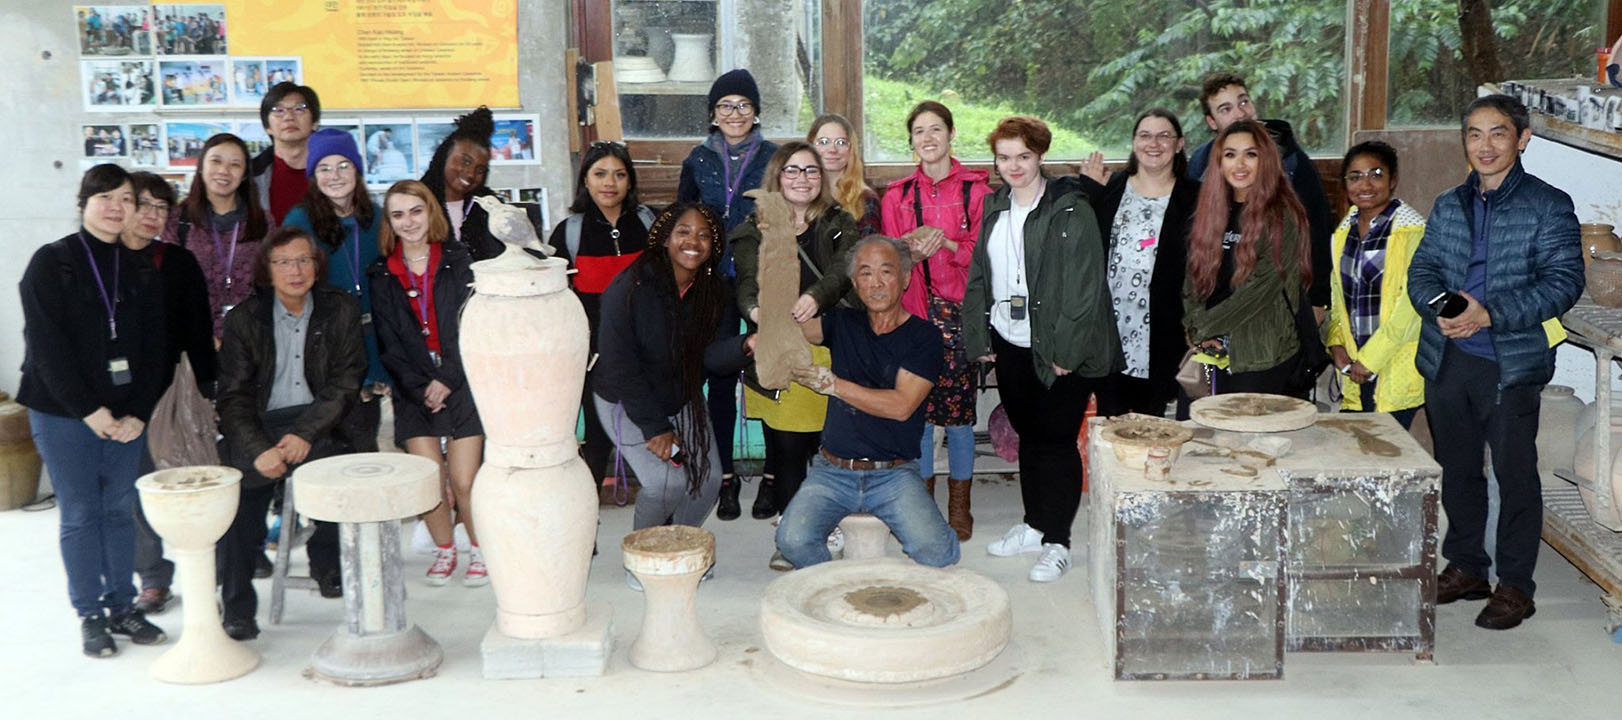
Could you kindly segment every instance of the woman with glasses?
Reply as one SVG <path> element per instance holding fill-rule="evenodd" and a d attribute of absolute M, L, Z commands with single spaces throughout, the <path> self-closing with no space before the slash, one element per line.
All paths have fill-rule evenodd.
<path fill-rule="evenodd" d="M 646 248 L 648 228 L 654 220 L 653 210 L 639 203 L 636 172 L 628 151 L 623 144 L 601 141 L 590 145 L 582 157 L 569 216 L 555 226 L 548 243 L 568 260 L 575 272 L 571 277 L 571 286 L 584 307 L 588 320 L 590 353 L 596 354 L 601 311 L 601 295 L 611 281 Z M 600 487 L 612 448 L 611 441 L 603 429 L 590 398 L 592 375 L 589 370 L 583 400 L 585 439 L 581 453 Z"/>
<path fill-rule="evenodd" d="M 1333 234 L 1331 245 L 1333 268 L 1327 342 L 1334 364 L 1347 380 L 1342 402 L 1343 412 L 1389 412 L 1406 428 L 1424 402 L 1424 383 L 1415 365 L 1421 321 L 1407 294 L 1407 269 L 1425 230 L 1425 217 L 1393 195 L 1397 186 L 1398 155 L 1393 147 L 1377 140 L 1354 145 L 1344 156 L 1342 177 L 1351 209 Z"/>
<path fill-rule="evenodd" d="M 455 119 L 456 128 L 437 146 L 426 170 L 420 180 L 438 200 L 451 232 L 450 238 L 459 242 L 468 249 L 474 262 L 499 256 L 508 246 L 489 232 L 489 214 L 472 199 L 495 193 L 487 185 L 491 155 L 491 136 L 495 130 L 493 114 L 487 107 L 481 107 Z M 534 204 L 516 203 L 525 209 L 538 235 L 542 232 L 540 208 Z"/>
<path fill-rule="evenodd" d="M 1312 277 L 1306 213 L 1284 173 L 1277 146 L 1263 125 L 1247 119 L 1230 124 L 1213 139 L 1212 161 L 1206 171 L 1190 237 L 1184 293 L 1184 324 L 1189 338 L 1209 354 L 1226 355 L 1228 368 L 1213 373 L 1214 393 L 1251 392 L 1305 397 L 1311 388 L 1293 387 L 1294 361 L 1302 349 L 1296 315 Z"/>
<path fill-rule="evenodd" d="M 135 644 L 156 644 L 167 638 L 132 605 L 138 595 L 131 581 L 135 539 L 132 511 L 139 464 L 146 451 L 146 423 L 164 388 L 166 356 L 161 277 L 148 258 L 124 248 L 118 240 L 137 203 L 128 172 L 115 164 L 99 164 L 85 173 L 77 193 L 82 225 L 73 233 L 36 250 L 19 283 L 23 321 L 24 357 L 17 401 L 27 407 L 32 436 L 50 476 L 60 509 L 59 547 L 67 579 L 69 601 L 81 621 L 82 652 L 93 659 L 117 655 L 113 634 L 127 635 Z"/>
<path fill-rule="evenodd" d="M 210 313 L 213 319 L 213 333 L 217 342 L 223 335 L 225 314 L 253 293 L 253 264 L 260 244 L 273 224 L 261 204 L 248 169 L 249 158 L 247 144 L 234 134 L 222 133 L 210 137 L 204 142 L 193 181 L 184 201 L 170 216 L 162 240 L 184 247 L 195 256 L 207 281 Z"/>
<path fill-rule="evenodd" d="M 792 211 L 792 230 L 797 242 L 799 295 L 791 310 L 794 321 L 802 323 L 837 305 L 860 306 L 852 291 L 845 257 L 859 239 L 854 220 L 833 198 L 821 158 L 809 143 L 794 140 L 781 146 L 768 163 L 765 190 L 781 193 Z M 771 517 L 786 508 L 804 480 L 819 444 L 827 407 L 827 397 L 793 382 L 784 390 L 772 390 L 759 386 L 752 365 L 746 372 L 745 413 L 763 421 L 767 471 L 750 513 L 758 520 Z M 758 217 L 752 217 L 734 231 L 731 240 L 735 247 L 738 272 L 738 307 L 754 331 L 760 321 L 758 267 L 762 234 Z M 740 514 L 737 483 L 723 480 L 718 518 L 731 519 Z M 812 362 L 827 368 L 832 358 L 824 347 L 812 346 Z M 770 562 L 775 570 L 793 569 L 779 553 Z"/>
<path fill-rule="evenodd" d="M 826 182 L 834 200 L 856 220 L 858 238 L 883 232 L 879 196 L 865 181 L 864 165 L 859 146 L 850 124 L 843 116 L 831 113 L 820 116 L 813 121 L 807 137 L 821 159 L 827 177 Z"/>
<path fill-rule="evenodd" d="M 1098 387 L 1098 412 L 1105 417 L 1133 412 L 1164 416 L 1169 401 L 1177 395 L 1177 369 L 1187 348 L 1182 321 L 1182 292 L 1185 269 L 1187 238 L 1199 194 L 1200 182 L 1186 178 L 1187 161 L 1181 124 L 1172 112 L 1158 107 L 1140 114 L 1135 124 L 1131 151 L 1124 172 L 1107 173 L 1100 153 L 1095 153 L 1082 164 L 1081 183 L 1092 202 L 1105 244 L 1106 273 L 1126 367 Z"/>
<path fill-rule="evenodd" d="M 746 69 L 736 69 L 719 76 L 709 89 L 710 136 L 692 150 L 683 163 L 677 193 L 678 203 L 703 203 L 721 220 L 723 233 L 729 234 L 754 212 L 754 201 L 743 194 L 761 186 L 769 160 L 778 147 L 764 138 L 759 129 L 760 93 L 753 76 Z M 713 425 L 724 480 L 734 479 L 733 446 L 737 409 L 736 376 L 710 376 L 707 384 L 709 417 Z M 725 290 L 730 298 L 736 289 L 732 252 L 722 236 L 716 238 L 719 268 Z M 719 321 L 723 334 L 735 334 L 740 321 L 735 302 L 725 302 Z"/>
<path fill-rule="evenodd" d="M 464 524 L 471 547 L 463 584 L 470 587 L 487 584 L 488 578 L 470 512 L 472 484 L 482 459 L 484 435 L 473 397 L 468 389 L 459 351 L 459 312 L 471 292 L 472 274 L 468 250 L 449 238 L 448 225 L 430 191 L 418 181 L 400 181 L 391 186 L 384 198 L 385 221 L 378 234 L 378 256 L 367 269 L 374 305 L 374 318 L 382 360 L 394 382 L 394 442 L 408 452 L 447 465 L 457 518 Z M 458 564 L 450 504 L 442 503 L 422 517 L 437 550 L 427 574 L 428 585 L 448 583 Z"/>
<path fill-rule="evenodd" d="M 907 240 L 915 262 L 902 300 L 906 311 L 931 321 L 941 331 L 946 359 L 926 402 L 926 422 L 921 440 L 920 472 L 932 497 L 935 483 L 935 426 L 944 426 L 948 453 L 948 521 L 961 542 L 972 537 L 973 525 L 970 497 L 974 460 L 973 426 L 976 420 L 974 368 L 964 346 L 962 305 L 969 268 L 981 231 L 982 205 L 991 192 L 985 171 L 969 169 L 951 155 L 955 131 L 951 110 L 940 103 L 926 100 L 913 108 L 906 120 L 911 145 L 920 162 L 914 173 L 890 185 L 883 199 L 882 234 Z"/>

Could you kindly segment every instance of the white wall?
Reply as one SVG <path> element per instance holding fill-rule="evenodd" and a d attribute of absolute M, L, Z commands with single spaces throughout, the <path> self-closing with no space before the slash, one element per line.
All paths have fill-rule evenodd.
<path fill-rule="evenodd" d="M 72 6 L 90 4 L 82 0 L 6 0 L 0 4 L 0 66 L 7 70 L 0 91 L 0 123 L 12 140 L 0 174 L 0 264 L 0 389 L 14 394 L 20 377 L 22 321 L 16 287 L 29 258 L 39 246 L 71 232 L 78 223 L 74 199 L 80 174 L 81 124 L 94 121 L 112 123 L 151 120 L 152 113 L 85 113 L 79 91 L 79 58 Z M 542 165 L 493 167 L 490 183 L 493 187 L 547 187 L 551 217 L 560 218 L 572 190 L 573 177 L 567 143 L 566 78 L 563 60 L 568 41 L 568 3 L 564 0 L 519 0 L 519 85 L 523 112 L 539 113 L 536 142 Z M 324 112 L 354 116 L 354 112 L 324 107 Z M 255 111 L 228 114 L 253 119 Z M 438 110 L 419 114 L 446 115 Z"/>

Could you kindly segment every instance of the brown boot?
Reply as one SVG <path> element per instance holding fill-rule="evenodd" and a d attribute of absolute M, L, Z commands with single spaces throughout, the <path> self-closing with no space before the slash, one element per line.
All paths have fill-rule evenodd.
<path fill-rule="evenodd" d="M 959 480 L 948 478 L 948 485 L 949 494 L 948 503 L 948 523 L 956 533 L 960 542 L 967 541 L 972 537 L 973 525 L 973 518 L 971 512 L 971 494 L 972 480 Z"/>
<path fill-rule="evenodd" d="M 936 478 L 933 474 L 924 479 L 927 491 L 931 498 L 934 498 Z"/>

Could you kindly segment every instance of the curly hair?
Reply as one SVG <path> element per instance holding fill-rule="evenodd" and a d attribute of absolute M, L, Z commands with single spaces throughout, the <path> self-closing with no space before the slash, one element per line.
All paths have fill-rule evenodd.
<path fill-rule="evenodd" d="M 434 196 L 443 202 L 445 197 L 445 168 L 452 148 L 460 141 L 467 141 L 488 152 L 491 148 L 490 138 L 495 132 L 493 113 L 486 105 L 457 118 L 454 122 L 456 129 L 441 141 L 435 150 L 431 160 L 420 181 L 430 189 Z M 488 187 L 483 184 L 466 194 L 469 198 L 489 193 Z"/>

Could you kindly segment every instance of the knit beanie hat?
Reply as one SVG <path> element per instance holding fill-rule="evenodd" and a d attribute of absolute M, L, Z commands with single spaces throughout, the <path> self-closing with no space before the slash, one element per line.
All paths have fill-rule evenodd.
<path fill-rule="evenodd" d="M 345 157 L 354 164 L 358 176 L 364 176 L 364 164 L 353 137 L 347 131 L 335 128 L 319 129 L 310 135 L 307 142 L 307 152 L 306 173 L 307 177 L 313 177 L 320 160 L 331 155 L 339 155 Z"/>
<path fill-rule="evenodd" d="M 754 107 L 757 117 L 761 111 L 760 93 L 755 80 L 747 69 L 736 69 L 727 72 L 716 79 L 710 88 L 708 97 L 709 105 L 712 109 L 721 98 L 728 95 L 741 95 L 748 99 Z"/>

